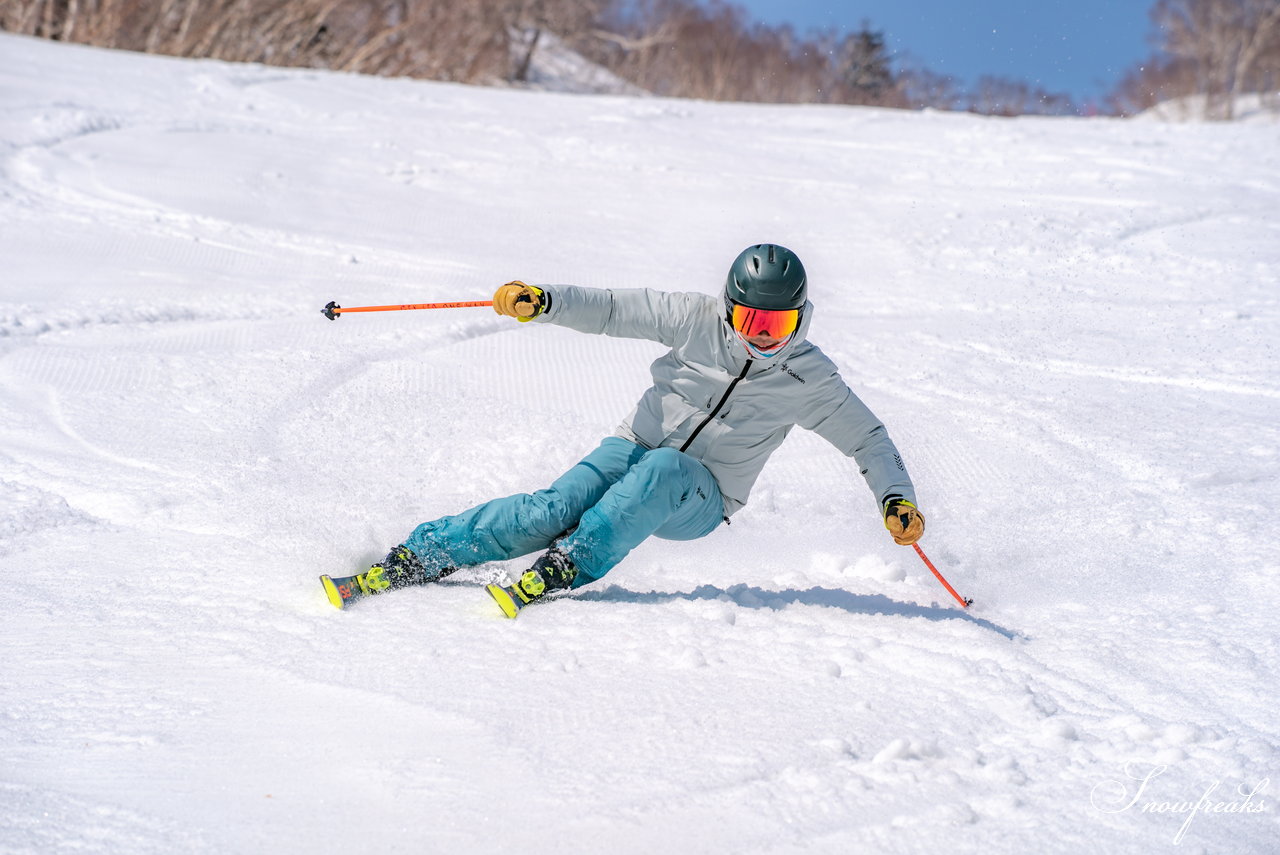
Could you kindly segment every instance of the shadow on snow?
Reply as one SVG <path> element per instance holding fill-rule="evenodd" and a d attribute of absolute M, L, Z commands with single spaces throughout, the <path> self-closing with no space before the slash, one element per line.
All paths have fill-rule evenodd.
<path fill-rule="evenodd" d="M 740 584 L 726 590 L 710 585 L 703 585 L 691 591 L 662 592 L 658 591 L 642 592 L 632 591 L 615 585 L 601 590 L 580 591 L 572 596 L 577 600 L 599 602 L 621 602 L 639 604 L 660 604 L 678 600 L 701 601 L 723 600 L 742 607 L 777 610 L 793 604 L 822 606 L 841 609 L 852 614 L 916 617 L 934 621 L 960 620 L 969 622 L 997 633 L 1008 639 L 1025 638 L 1021 634 L 953 607 L 925 606 L 900 602 L 880 594 L 857 594 L 843 590 L 819 587 L 802 590 L 771 590 Z"/>

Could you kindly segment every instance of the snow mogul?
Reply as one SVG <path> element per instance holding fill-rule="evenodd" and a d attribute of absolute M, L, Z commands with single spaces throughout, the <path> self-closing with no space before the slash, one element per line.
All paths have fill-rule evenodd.
<path fill-rule="evenodd" d="M 488 590 L 508 617 L 552 593 L 598 581 L 650 535 L 679 542 L 705 537 L 744 506 L 762 467 L 795 425 L 814 431 L 856 462 L 877 502 L 886 527 L 898 545 L 912 545 L 923 535 L 924 523 L 907 470 L 885 427 L 843 381 L 832 361 L 806 337 L 814 309 L 807 299 L 807 274 L 797 254 L 779 245 L 759 244 L 740 252 L 729 270 L 721 297 L 640 289 L 620 290 L 510 282 L 499 287 L 491 304 L 497 313 L 524 322 L 555 324 L 585 333 L 656 341 L 671 349 L 651 365 L 653 383 L 617 431 L 544 490 L 492 500 L 459 514 L 422 523 L 382 561 L 346 581 L 323 577 L 331 600 L 339 607 L 358 597 L 436 581 L 462 567 L 542 552 L 512 585 L 488 585 Z"/>

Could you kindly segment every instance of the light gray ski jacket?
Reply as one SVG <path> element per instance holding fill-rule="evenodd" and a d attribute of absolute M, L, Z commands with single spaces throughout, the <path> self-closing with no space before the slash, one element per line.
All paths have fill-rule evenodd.
<path fill-rule="evenodd" d="M 915 503 L 914 487 L 899 454 L 882 423 L 850 390 L 827 355 L 806 340 L 813 305 L 807 303 L 798 332 L 783 350 L 767 359 L 752 359 L 724 317 L 722 300 L 705 294 L 666 292 L 644 289 L 608 290 L 564 285 L 539 285 L 550 297 L 549 306 L 534 322 L 552 323 L 586 333 L 656 341 L 672 349 L 651 365 L 653 383 L 616 433 L 646 448 L 675 447 L 700 460 L 716 478 L 723 496 L 726 518 L 744 505 L 766 461 L 796 424 L 815 432 L 848 456 L 853 457 L 880 506 L 893 493 Z"/>

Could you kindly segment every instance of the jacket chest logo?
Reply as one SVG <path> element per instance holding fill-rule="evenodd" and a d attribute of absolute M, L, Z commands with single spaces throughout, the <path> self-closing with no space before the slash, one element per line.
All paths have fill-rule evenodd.
<path fill-rule="evenodd" d="M 795 380 L 803 384 L 806 382 L 804 378 L 791 369 L 787 363 L 784 363 L 779 366 L 782 371 Z"/>

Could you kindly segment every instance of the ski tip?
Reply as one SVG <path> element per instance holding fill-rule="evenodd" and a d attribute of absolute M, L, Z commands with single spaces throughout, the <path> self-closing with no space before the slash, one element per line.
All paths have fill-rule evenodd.
<path fill-rule="evenodd" d="M 344 608 L 344 601 L 342 596 L 331 577 L 327 575 L 321 575 L 320 578 L 326 594 L 329 601 L 332 605 L 340 610 Z"/>
<path fill-rule="evenodd" d="M 498 585 L 492 584 L 488 584 L 487 590 L 507 618 L 513 619 L 517 617 L 521 606 L 511 594 L 504 588 Z"/>

